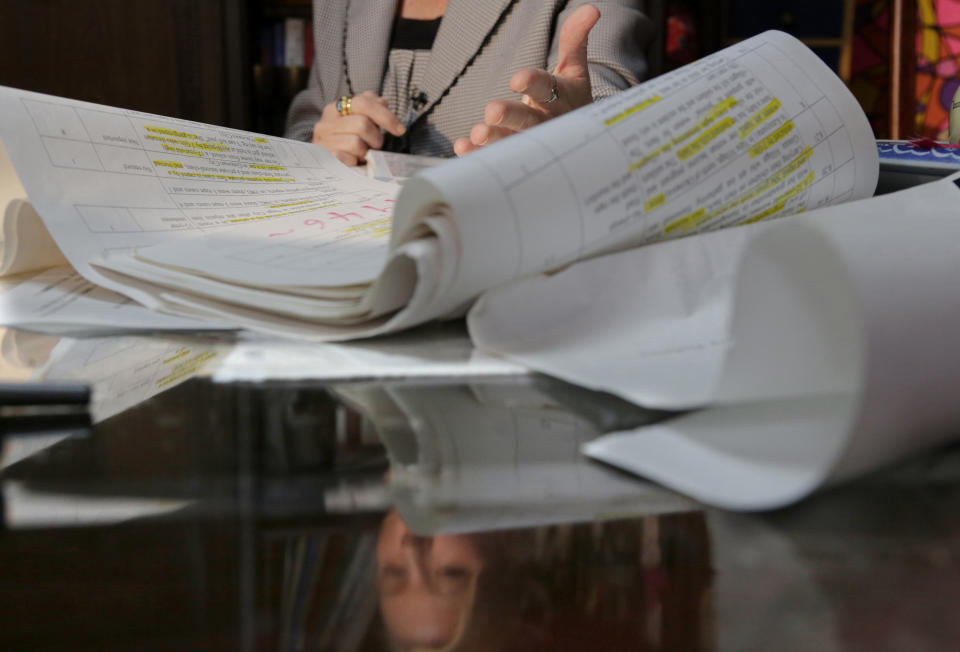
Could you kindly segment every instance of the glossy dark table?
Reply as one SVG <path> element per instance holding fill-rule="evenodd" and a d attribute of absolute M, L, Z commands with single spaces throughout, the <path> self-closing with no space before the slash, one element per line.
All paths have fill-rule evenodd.
<path fill-rule="evenodd" d="M 960 448 L 943 450 L 822 494 L 787 510 L 755 516 L 720 512 L 580 457 L 577 446 L 607 429 L 670 417 L 537 376 L 319 382 L 217 383 L 205 378 L 190 378 L 94 424 L 87 415 L 6 411 L 2 420 L 4 528 L 0 533 L 0 649 L 7 650 L 811 650 L 955 650 L 960 635 Z"/>

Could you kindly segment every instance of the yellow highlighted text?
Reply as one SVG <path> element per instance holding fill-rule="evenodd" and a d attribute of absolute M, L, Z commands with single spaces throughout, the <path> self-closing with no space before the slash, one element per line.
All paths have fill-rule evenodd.
<path fill-rule="evenodd" d="M 701 151 L 710 143 L 735 124 L 732 118 L 727 117 L 709 129 L 688 145 L 681 149 L 677 153 L 677 157 L 681 160 L 685 161 Z"/>
<path fill-rule="evenodd" d="M 751 147 L 748 151 L 752 159 L 762 154 L 771 147 L 785 138 L 794 128 L 794 123 L 791 121 L 787 121 L 777 129 Z"/>
<path fill-rule="evenodd" d="M 662 192 L 660 194 L 648 200 L 645 204 L 644 208 L 645 212 L 649 212 L 665 204 L 666 200 L 665 196 Z"/>
<path fill-rule="evenodd" d="M 665 233 L 671 234 L 675 231 L 680 230 L 684 232 L 688 232 L 695 228 L 708 217 L 705 208 L 701 208 L 696 211 L 676 220 L 665 227 Z"/>
<path fill-rule="evenodd" d="M 702 209 L 691 214 L 673 221 L 664 227 L 664 232 L 668 235 L 677 230 L 687 233 L 702 224 L 724 213 L 753 199 L 783 181 L 808 161 L 813 156 L 813 149 L 808 146 L 801 153 L 782 168 L 749 192 L 708 214 Z M 803 190 L 794 188 L 783 195 L 781 199 L 786 202 L 787 195 L 794 196 Z M 812 172 L 798 185 L 805 187 L 813 182 Z M 789 194 L 796 191 L 793 195 Z"/>
<path fill-rule="evenodd" d="M 632 115 L 637 113 L 662 100 L 662 96 L 655 96 L 646 100 L 635 106 L 628 109 L 613 117 L 606 120 L 604 125 L 610 126 Z"/>
<path fill-rule="evenodd" d="M 173 136 L 180 138 L 199 140 L 199 135 L 187 133 L 164 128 L 157 127 L 145 126 L 145 128 L 148 132 Z"/>
<path fill-rule="evenodd" d="M 168 152 L 184 155 L 196 157 L 201 157 L 203 156 L 202 152 L 199 152 L 180 147 L 176 147 L 168 144 L 163 144 L 163 149 Z"/>
<path fill-rule="evenodd" d="M 168 174 L 182 177 L 201 178 L 226 180 L 245 181 L 280 182 L 286 183 L 289 182 L 295 182 L 295 179 L 291 177 L 269 177 L 233 175 L 193 172 L 183 172 L 175 170 L 168 170 Z"/>
<path fill-rule="evenodd" d="M 746 121 L 738 130 L 738 134 L 741 140 L 746 138 L 762 124 L 778 111 L 782 104 L 777 98 L 773 98 L 766 106 L 753 116 Z"/>
<path fill-rule="evenodd" d="M 285 212 L 253 217 L 231 219 L 227 221 L 230 223 L 238 223 L 256 221 L 286 215 L 288 215 L 336 206 L 340 204 L 338 202 L 328 204 L 319 206 L 311 206 L 306 208 Z"/>

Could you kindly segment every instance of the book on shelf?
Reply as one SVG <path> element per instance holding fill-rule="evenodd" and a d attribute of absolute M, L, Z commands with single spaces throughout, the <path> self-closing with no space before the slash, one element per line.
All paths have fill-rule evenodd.
<path fill-rule="evenodd" d="M 683 408 L 716 404 L 716 418 L 730 426 L 729 449 L 704 453 L 717 467 L 685 486 L 682 446 L 646 457 L 667 460 L 652 469 L 638 463 L 637 442 L 680 441 L 703 453 L 699 420 L 672 423 L 654 436 L 590 442 L 588 452 L 730 507 L 751 508 L 787 503 L 823 484 L 939 441 L 960 429 L 960 418 L 942 387 L 960 376 L 952 335 L 960 326 L 954 287 L 959 260 L 949 246 L 960 237 L 951 209 L 960 191 L 952 178 L 871 200 L 878 178 L 878 150 L 865 115 L 847 88 L 807 47 L 784 33 L 768 32 L 464 157 L 422 170 L 400 186 L 359 176 L 315 145 L 8 89 L 0 89 L 0 137 L 32 206 L 74 270 L 91 284 L 144 306 L 139 326 L 158 329 L 163 318 L 319 340 L 371 337 L 466 314 L 476 344 L 539 370 L 652 407 Z M 748 435 L 791 442 L 808 430 L 836 434 L 817 454 L 783 447 L 800 458 L 753 460 Z M 48 327 L 63 316 L 16 311 L 19 287 L 0 296 L 0 322 Z M 759 471 L 801 459 L 809 463 L 790 486 Z M 750 430 L 743 419 L 770 424 L 771 405 L 791 404 L 775 431 Z M 872 449 L 863 434 L 874 430 L 883 442 Z M 757 409 L 723 411 L 732 403 Z"/>
<path fill-rule="evenodd" d="M 290 67 L 301 67 L 305 65 L 309 65 L 305 58 L 305 43 L 306 21 L 301 18 L 286 18 L 283 23 L 284 27 L 284 65 Z"/>
<path fill-rule="evenodd" d="M 269 22 L 260 28 L 260 52 L 259 63 L 264 66 L 283 67 L 308 67 L 312 64 L 313 52 L 313 32 L 309 23 L 306 19 L 298 17 L 290 17 Z"/>
<path fill-rule="evenodd" d="M 274 28 L 273 24 L 260 26 L 260 51 L 259 64 L 264 67 L 272 65 L 274 57 L 273 53 L 274 49 Z"/>
<path fill-rule="evenodd" d="M 282 67 L 286 65 L 287 29 L 284 21 L 277 21 L 273 23 L 273 34 L 271 64 L 277 67 Z"/>

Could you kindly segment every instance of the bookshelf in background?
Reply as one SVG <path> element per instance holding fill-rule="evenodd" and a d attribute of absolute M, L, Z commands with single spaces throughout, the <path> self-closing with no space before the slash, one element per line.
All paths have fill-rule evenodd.
<path fill-rule="evenodd" d="M 850 76 L 851 44 L 854 24 L 855 0 L 783 0 L 758 3 L 751 0 L 725 0 L 724 34 L 723 45 L 729 45 L 769 29 L 781 30 L 796 36 L 815 52 L 839 75 L 847 81 Z"/>
<path fill-rule="evenodd" d="M 243 128 L 249 125 L 245 60 L 243 0 L 5 0 L 0 0 L 0 41 L 4 49 L 0 61 L 0 85 L 201 122 Z"/>
<path fill-rule="evenodd" d="M 730 43 L 749 33 L 770 29 L 780 29 L 796 35 L 821 56 L 847 83 L 866 112 L 877 138 L 909 138 L 921 135 L 932 137 L 943 136 L 944 121 L 956 81 L 958 51 L 952 43 L 957 40 L 960 28 L 950 16 L 951 10 L 959 15 L 960 0 L 778 0 L 760 4 L 746 0 L 725 0 L 725 43 Z M 940 79 L 933 78 L 943 72 L 947 73 Z"/>
<path fill-rule="evenodd" d="M 312 6 L 311 0 L 248 0 L 248 40 L 250 44 L 251 96 L 251 130 L 274 135 L 282 135 L 288 107 L 296 93 L 306 87 L 313 51 Z"/>

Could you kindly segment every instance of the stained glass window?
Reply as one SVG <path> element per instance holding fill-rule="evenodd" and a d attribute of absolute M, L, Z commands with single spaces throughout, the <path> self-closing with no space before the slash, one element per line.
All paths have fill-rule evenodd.
<path fill-rule="evenodd" d="M 918 134 L 941 140 L 946 140 L 947 124 L 952 99 L 960 83 L 960 0 L 917 0 L 919 21 L 916 45 L 918 65 L 916 75 L 916 126 Z"/>

